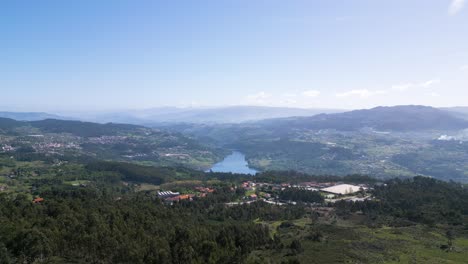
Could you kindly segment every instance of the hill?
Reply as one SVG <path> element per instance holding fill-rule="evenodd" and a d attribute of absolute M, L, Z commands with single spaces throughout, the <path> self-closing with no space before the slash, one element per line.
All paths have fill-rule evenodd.
<path fill-rule="evenodd" d="M 18 121 L 8 118 L 4 118 L 0 117 L 0 134 L 9 134 L 13 133 L 15 129 L 24 125 L 25 125 L 24 122 Z"/>
<path fill-rule="evenodd" d="M 50 133 L 68 133 L 76 136 L 87 137 L 97 137 L 107 135 L 112 136 L 138 132 L 149 129 L 141 126 L 122 124 L 115 124 L 111 123 L 103 124 L 88 122 L 64 120 L 50 119 L 35 121 L 19 121 L 8 118 L 0 118 L 0 129 L 5 133 L 11 133 L 20 128 L 27 129 L 23 132 L 28 132 L 28 128 L 32 129 L 34 128 L 39 129 L 39 132 Z"/>
<path fill-rule="evenodd" d="M 311 116 L 322 113 L 333 113 L 342 112 L 342 110 L 330 109 L 309 109 L 297 108 L 275 107 L 253 106 L 230 106 L 232 107 L 192 108 L 164 107 L 141 110 L 114 112 L 100 114 L 75 114 L 74 117 L 83 120 L 98 122 L 114 122 L 147 125 L 152 125 L 160 123 L 193 123 L 197 124 L 204 123 L 212 124 L 229 123 L 238 123 L 250 121 L 256 121 L 265 119 L 291 117 L 292 116 Z"/>
<path fill-rule="evenodd" d="M 144 163 L 158 165 L 181 165 L 198 169 L 206 169 L 224 156 L 225 151 L 202 144 L 197 141 L 179 133 L 165 131 L 134 125 L 109 123 L 103 124 L 88 122 L 48 119 L 39 121 L 18 121 L 6 118 L 0 118 L 0 153 L 4 152 L 23 161 L 42 160 L 50 162 L 56 160 L 93 160 L 98 159 Z"/>
<path fill-rule="evenodd" d="M 213 143 L 223 147 L 239 150 L 245 154 L 250 166 L 261 171 L 270 170 L 295 170 L 308 173 L 345 175 L 351 173 L 371 175 L 381 178 L 396 177 L 412 177 L 418 175 L 432 176 L 441 179 L 468 182 L 468 159 L 467 144 L 463 143 L 468 126 L 468 122 L 445 110 L 422 106 L 397 106 L 393 107 L 383 107 L 332 114 L 322 114 L 310 117 L 292 117 L 237 124 L 198 125 L 190 124 L 166 126 L 166 128 L 181 132 L 194 137 L 201 141 Z"/>
<path fill-rule="evenodd" d="M 343 113 L 329 114 L 322 114 L 310 117 L 298 117 L 266 121 L 263 123 L 273 127 L 275 126 L 292 128 L 319 129 L 334 129 L 344 131 L 358 130 L 364 128 L 371 128 L 377 130 L 403 131 L 440 130 L 452 130 L 468 128 L 468 121 L 458 117 L 452 113 L 436 108 L 424 106 L 407 105 L 409 106 L 379 107 L 363 110 L 357 110 Z"/>
<path fill-rule="evenodd" d="M 43 112 L 0 112 L 0 117 L 3 118 L 8 118 L 20 121 L 35 121 L 49 119 L 67 119 L 67 118 L 56 115 Z"/>
<path fill-rule="evenodd" d="M 441 108 L 441 109 L 451 113 L 461 118 L 468 120 L 468 107 L 464 107 L 460 106 L 461 107 L 455 107 Z"/>
<path fill-rule="evenodd" d="M 45 120 L 28 122 L 27 124 L 31 125 L 33 127 L 38 128 L 42 131 L 49 133 L 69 133 L 77 136 L 88 137 L 96 137 L 100 136 L 109 135 L 113 136 L 115 135 L 133 133 L 141 131 L 147 129 L 141 126 L 122 124 L 115 124 L 111 123 L 103 124 L 89 122 L 75 121 L 64 120 L 48 119 Z"/>

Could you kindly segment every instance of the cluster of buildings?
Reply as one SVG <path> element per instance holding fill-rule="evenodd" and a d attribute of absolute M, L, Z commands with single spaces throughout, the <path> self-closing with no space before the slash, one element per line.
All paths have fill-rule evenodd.
<path fill-rule="evenodd" d="M 205 197 L 208 195 L 206 194 L 213 193 L 215 190 L 214 189 L 205 187 L 195 187 L 195 191 L 196 189 L 199 193 L 198 197 Z"/>
<path fill-rule="evenodd" d="M 158 197 L 168 203 L 179 202 L 177 201 L 186 200 L 193 200 L 191 199 L 195 196 L 194 195 L 188 194 L 181 195 L 179 192 L 165 191 L 161 191 L 159 192 L 158 193 Z"/>
<path fill-rule="evenodd" d="M 215 191 L 214 189 L 205 187 L 195 187 L 196 193 L 180 194 L 179 192 L 165 191 L 159 191 L 157 194 L 158 197 L 167 203 L 171 204 L 174 202 L 176 202 L 184 200 L 192 201 L 194 197 L 198 197 L 203 198 L 207 196 L 207 194 L 212 193 Z"/>
<path fill-rule="evenodd" d="M 358 201 L 367 199 L 371 196 L 355 196 L 359 193 L 364 193 L 370 188 L 364 184 L 355 185 L 332 182 L 306 182 L 295 184 L 284 183 L 278 184 L 247 181 L 242 183 L 240 187 L 246 191 L 246 196 L 243 198 L 248 201 L 261 200 L 272 203 L 279 204 L 285 201 L 279 201 L 276 194 L 281 191 L 285 190 L 287 188 L 293 188 L 303 190 L 320 192 L 326 200 L 328 202 L 333 202 L 339 200 L 345 200 Z"/>
<path fill-rule="evenodd" d="M 296 201 L 284 201 L 279 198 L 280 192 L 288 188 L 292 188 L 314 192 L 320 192 L 325 199 L 326 202 L 331 202 L 332 203 L 340 200 L 359 201 L 370 199 L 370 195 L 365 192 L 370 188 L 364 184 L 355 185 L 342 183 L 328 182 L 323 183 L 313 182 L 305 182 L 296 184 L 282 183 L 269 183 L 249 181 L 245 181 L 236 187 L 232 187 L 233 192 L 237 188 L 242 188 L 245 192 L 245 196 L 239 201 L 226 203 L 229 205 L 235 205 L 260 201 L 278 205 L 291 204 L 296 204 Z M 203 198 L 216 190 L 212 188 L 199 186 L 192 189 L 192 193 L 186 193 L 182 194 L 178 192 L 168 191 L 160 191 L 156 194 L 160 199 L 169 204 L 184 200 L 192 201 L 195 197 Z"/>
<path fill-rule="evenodd" d="M 148 154 L 142 153 L 138 153 L 136 154 L 128 155 L 124 155 L 121 157 L 132 159 L 137 158 L 144 157 L 148 156 Z"/>
<path fill-rule="evenodd" d="M 79 149 L 81 148 L 79 144 L 73 142 L 67 143 L 50 142 L 46 142 L 44 143 L 34 144 L 33 147 L 38 151 L 52 149 L 59 149 L 63 148 L 70 149 Z"/>
<path fill-rule="evenodd" d="M 99 137 L 94 137 L 88 138 L 89 143 L 100 144 L 111 144 L 120 143 L 125 141 L 129 138 L 125 136 L 101 136 Z"/>
<path fill-rule="evenodd" d="M 2 145 L 1 149 L 3 153 L 4 152 L 10 152 L 15 150 L 15 148 L 10 145 Z"/>
<path fill-rule="evenodd" d="M 251 190 L 255 190 L 256 184 L 255 182 L 251 181 L 245 181 L 247 182 L 243 182 L 241 185 L 241 188 L 245 189 L 247 191 Z"/>

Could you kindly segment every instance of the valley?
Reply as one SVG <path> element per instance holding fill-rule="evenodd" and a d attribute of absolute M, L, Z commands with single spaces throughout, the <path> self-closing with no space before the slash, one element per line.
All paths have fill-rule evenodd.
<path fill-rule="evenodd" d="M 191 1 L 126 0 L 72 1 L 2 1 L 0 15 L 0 264 L 468 264 L 468 0 L 422 1 L 305 1 L 225 0 Z"/>
<path fill-rule="evenodd" d="M 249 167 L 259 171 L 280 171 L 293 170 L 311 174 L 347 175 L 354 174 L 370 175 L 382 179 L 396 177 L 405 178 L 422 175 L 444 180 L 454 180 L 468 183 L 468 136 L 466 121 L 459 119 L 457 114 L 433 108 L 414 106 L 401 106 L 390 108 L 382 108 L 308 117 L 294 117 L 233 124 L 216 124 L 168 123 L 150 128 L 142 126 L 117 124 L 101 124 L 85 122 L 60 120 L 30 121 L 17 121 L 10 119 L 2 119 L 0 123 L 3 132 L 0 138 L 0 152 L 14 154 L 19 158 L 26 159 L 40 156 L 44 159 L 99 159 L 132 162 L 140 164 L 163 166 L 180 165 L 205 171 L 213 167 L 214 163 L 221 162 L 235 148 L 244 154 Z M 246 169 L 232 172 L 255 173 Z M 391 126 L 395 118 L 399 120 L 397 125 Z M 347 123 L 354 125 L 345 127 Z M 239 168 L 246 165 L 238 164 Z M 437 122 L 443 119 L 445 123 Z"/>
<path fill-rule="evenodd" d="M 88 123 L 79 121 L 49 120 L 30 122 L 21 122 L 10 119 L 0 119 L 0 153 L 9 154 L 21 160 L 33 160 L 38 159 L 50 162 L 65 160 L 103 160 L 124 161 L 152 165 L 167 165 L 182 164 L 188 167 L 202 170 L 206 169 L 230 152 L 226 150 L 215 148 L 200 144 L 194 140 L 176 133 L 171 133 L 139 126 L 129 125 Z"/>
<path fill-rule="evenodd" d="M 0 263 L 64 263 L 82 260 L 86 263 L 294 263 L 463 263 L 468 251 L 468 195 L 467 190 L 468 152 L 465 129 L 441 127 L 417 129 L 384 129 L 379 124 L 343 129 L 298 125 L 295 118 L 233 124 L 171 124 L 155 127 L 107 123 L 103 124 L 66 120 L 20 121 L 0 118 Z M 405 117 L 411 120 L 414 110 Z M 456 126 L 463 123 L 456 119 Z"/>
<path fill-rule="evenodd" d="M 240 124 L 208 125 L 186 124 L 165 125 L 161 128 L 182 133 L 206 143 L 213 144 L 222 148 L 231 148 L 238 149 L 244 153 L 250 166 L 262 171 L 271 170 L 294 170 L 314 174 L 346 175 L 355 173 L 369 175 L 383 179 L 394 177 L 413 177 L 417 175 L 431 176 L 440 179 L 467 182 L 468 176 L 468 159 L 466 139 L 467 122 L 450 113 L 432 108 L 413 106 L 405 106 L 392 108 L 364 110 L 367 114 L 350 112 L 305 118 L 274 119 Z M 400 120 L 396 126 L 392 125 L 396 119 Z M 444 120 L 445 124 L 440 123 L 436 120 Z"/>

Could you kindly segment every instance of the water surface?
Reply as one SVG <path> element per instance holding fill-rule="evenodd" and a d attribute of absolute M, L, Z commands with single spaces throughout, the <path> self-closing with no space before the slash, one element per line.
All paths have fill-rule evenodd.
<path fill-rule="evenodd" d="M 257 171 L 251 168 L 250 169 L 243 153 L 237 151 L 233 151 L 233 153 L 225 157 L 223 161 L 220 162 L 213 165 L 213 166 L 210 170 L 214 172 L 225 172 L 230 173 L 228 172 L 235 173 L 256 175 Z"/>

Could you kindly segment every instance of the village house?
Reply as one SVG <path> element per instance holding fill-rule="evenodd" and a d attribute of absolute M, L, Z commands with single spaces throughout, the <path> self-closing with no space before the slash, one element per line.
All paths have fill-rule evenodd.
<path fill-rule="evenodd" d="M 243 182 L 241 186 L 246 190 L 255 190 L 256 183 L 251 181 L 245 181 L 247 182 Z"/>
<path fill-rule="evenodd" d="M 258 198 L 256 194 L 252 194 L 247 197 L 251 200 L 257 200 L 257 198 Z"/>
<path fill-rule="evenodd" d="M 195 187 L 195 191 L 196 190 L 202 193 L 213 193 L 214 191 L 214 189 L 205 187 Z"/>
<path fill-rule="evenodd" d="M 173 204 L 174 202 L 178 202 L 183 200 L 187 200 L 192 201 L 195 196 L 194 194 L 185 194 L 183 195 L 179 195 L 171 197 L 166 198 L 163 200 L 167 203 Z"/>
<path fill-rule="evenodd" d="M 44 200 L 44 198 L 38 197 L 34 199 L 33 202 L 33 203 L 38 204 L 43 202 Z"/>

